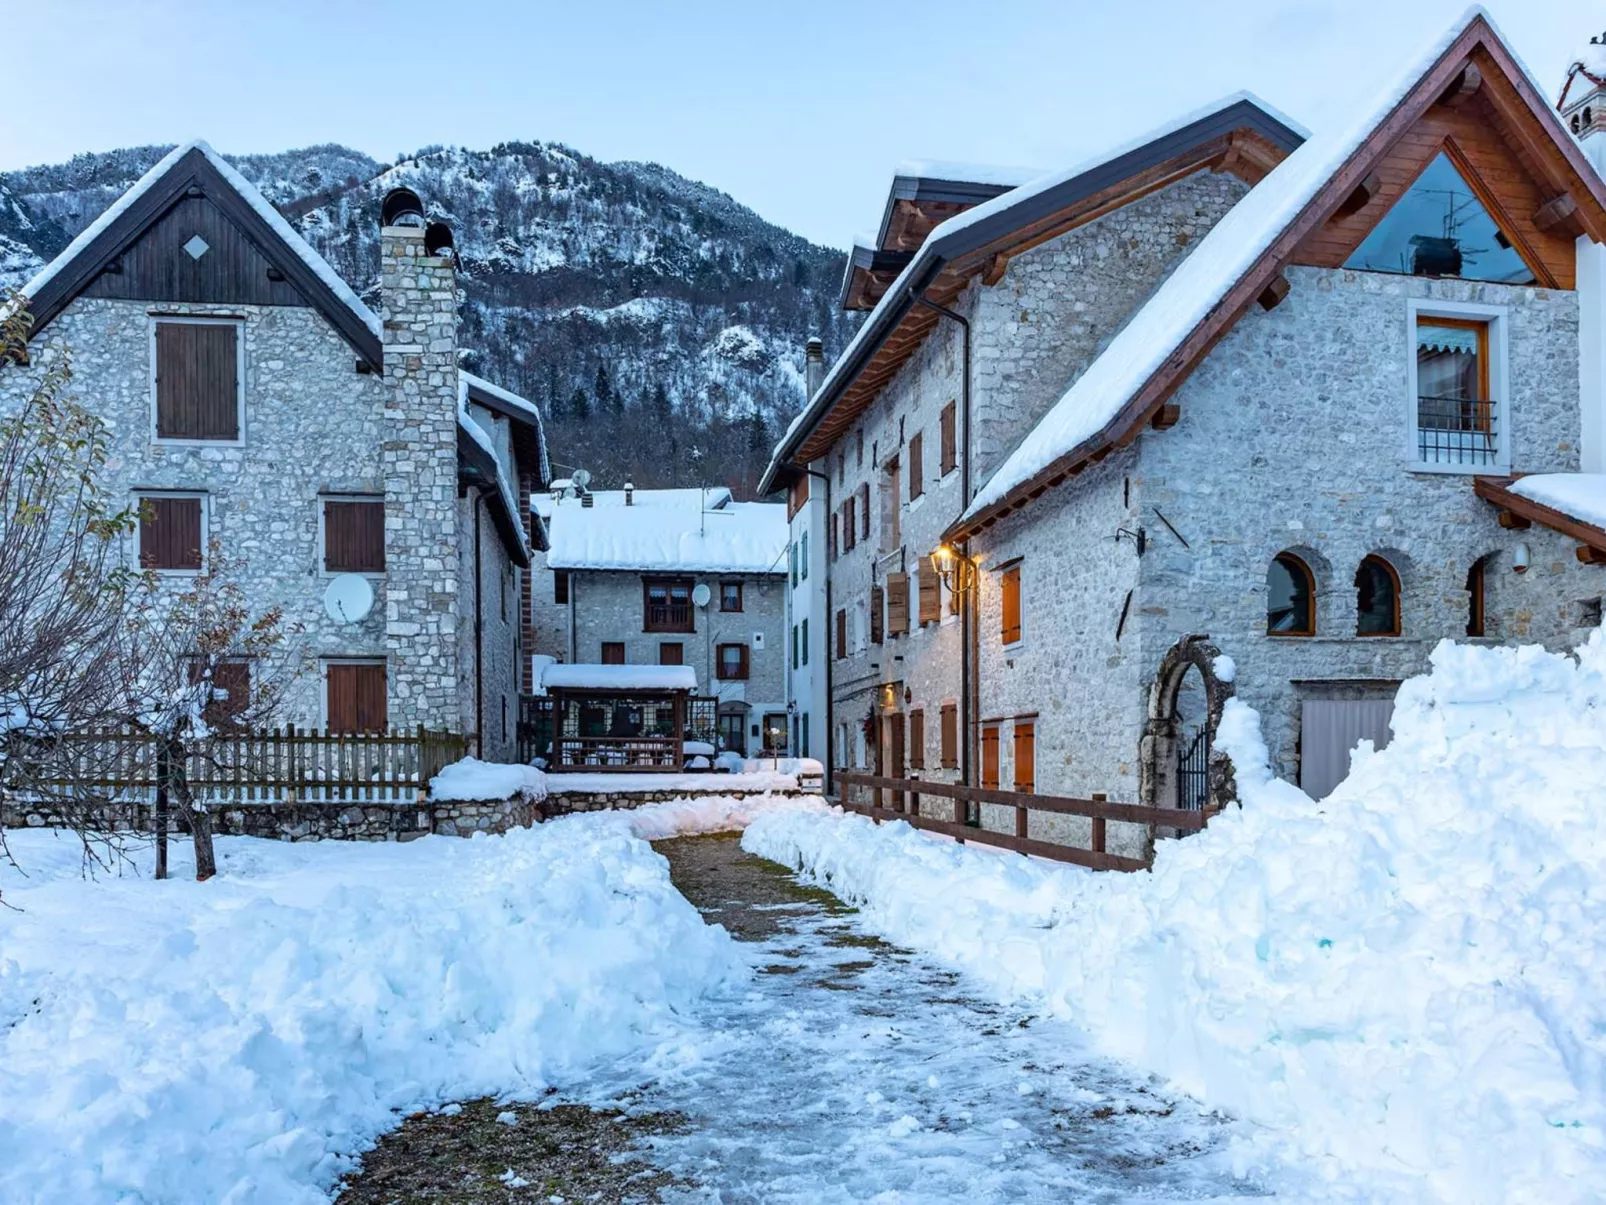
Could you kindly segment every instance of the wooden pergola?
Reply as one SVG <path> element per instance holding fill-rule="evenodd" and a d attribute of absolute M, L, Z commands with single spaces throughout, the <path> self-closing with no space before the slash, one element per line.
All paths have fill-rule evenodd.
<path fill-rule="evenodd" d="M 683 768 L 689 704 L 696 687 L 695 669 L 685 666 L 579 665 L 549 665 L 541 680 L 552 703 L 552 739 L 549 772 L 678 772 Z"/>

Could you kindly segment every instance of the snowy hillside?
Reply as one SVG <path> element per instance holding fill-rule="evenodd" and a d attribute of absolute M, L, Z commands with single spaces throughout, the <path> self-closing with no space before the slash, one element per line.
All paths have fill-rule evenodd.
<path fill-rule="evenodd" d="M 465 344 L 479 353 L 467 366 L 540 402 L 553 413 L 555 450 L 563 465 L 590 468 L 601 485 L 618 485 L 627 476 L 643 487 L 722 482 L 745 494 L 761 470 L 775 435 L 802 404 L 802 345 L 810 333 L 821 333 L 830 356 L 851 336 L 853 320 L 834 306 L 843 257 L 767 223 L 729 197 L 653 163 L 602 163 L 560 145 L 519 142 L 480 151 L 431 147 L 388 166 L 338 145 L 230 158 L 367 299 L 373 300 L 378 268 L 378 204 L 385 192 L 401 183 L 413 188 L 453 228 L 463 269 Z M 169 148 L 141 146 L 0 175 L 0 285 L 20 285 Z"/>

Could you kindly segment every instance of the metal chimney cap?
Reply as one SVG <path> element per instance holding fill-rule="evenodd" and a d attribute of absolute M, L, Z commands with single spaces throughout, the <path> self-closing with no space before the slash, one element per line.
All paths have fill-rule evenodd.
<path fill-rule="evenodd" d="M 455 256 L 455 250 L 452 232 L 448 224 L 443 222 L 433 222 L 426 227 L 424 239 L 424 247 L 426 256 Z"/>
<path fill-rule="evenodd" d="M 414 191 L 406 187 L 397 187 L 386 194 L 381 207 L 381 227 L 402 226 L 421 227 L 425 225 L 424 209 L 422 201 Z"/>
<path fill-rule="evenodd" d="M 806 345 L 807 353 L 810 357 L 819 357 L 823 356 L 823 340 L 817 336 L 812 336 L 808 338 Z"/>

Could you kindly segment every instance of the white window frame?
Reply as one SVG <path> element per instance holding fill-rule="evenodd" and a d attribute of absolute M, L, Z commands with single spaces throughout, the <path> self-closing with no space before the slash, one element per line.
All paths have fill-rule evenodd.
<path fill-rule="evenodd" d="M 136 571 L 153 573 L 159 577 L 190 578 L 199 576 L 207 571 L 211 538 L 210 523 L 210 495 L 206 491 L 156 488 L 149 489 L 137 488 L 132 491 L 137 510 L 140 502 L 145 498 L 196 499 L 200 505 L 201 551 L 202 566 L 198 569 L 143 569 L 141 565 L 141 552 L 142 523 L 136 520 L 134 531 L 133 565 Z"/>
<path fill-rule="evenodd" d="M 1412 472 L 1459 475 L 1506 475 L 1510 473 L 1512 440 L 1509 376 L 1509 310 L 1507 306 L 1439 299 L 1409 298 L 1406 307 L 1407 387 L 1405 401 L 1405 458 L 1407 466 Z M 1495 418 L 1496 452 L 1491 463 L 1432 463 L 1424 461 L 1418 456 L 1418 410 L 1417 329 L 1419 317 L 1430 320 L 1435 317 L 1479 320 L 1488 324 L 1490 398 Z"/>
<path fill-rule="evenodd" d="M 246 372 L 245 355 L 244 320 L 236 317 L 214 317 L 203 315 L 175 315 L 149 314 L 149 361 L 148 378 L 150 431 L 153 445 L 187 447 L 242 447 L 246 442 L 245 376 Z M 234 440 L 201 440 L 161 437 L 158 433 L 157 351 L 157 327 L 165 323 L 200 325 L 223 325 L 235 327 L 236 336 L 236 405 L 238 438 Z"/>
<path fill-rule="evenodd" d="M 389 657 L 382 653 L 371 656 L 349 655 L 324 656 L 319 658 L 319 715 L 318 728 L 321 733 L 329 728 L 327 669 L 332 665 L 383 665 L 385 669 L 387 717 L 391 700 L 390 689 L 392 682 L 389 670 Z M 387 727 L 394 728 L 387 719 Z"/>
<path fill-rule="evenodd" d="M 383 504 L 385 500 L 384 494 L 320 492 L 317 497 L 316 540 L 316 565 L 318 576 L 325 579 L 341 576 L 352 571 L 333 571 L 326 568 L 326 522 L 325 505 L 330 502 L 366 502 Z M 387 575 L 384 571 L 362 573 L 359 575 L 374 581 L 383 581 Z"/>

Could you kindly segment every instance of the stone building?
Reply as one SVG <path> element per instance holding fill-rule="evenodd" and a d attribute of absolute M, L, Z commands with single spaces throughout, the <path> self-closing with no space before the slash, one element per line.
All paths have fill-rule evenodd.
<path fill-rule="evenodd" d="M 522 504 L 549 476 L 540 418 L 533 405 L 460 369 L 454 256 L 447 227 L 427 224 L 419 198 L 403 188 L 390 194 L 383 208 L 381 314 L 372 312 L 248 181 L 198 141 L 168 154 L 24 288 L 33 320 L 27 362 L 0 366 L 0 408 L 14 408 L 58 357 L 70 357 L 73 396 L 104 419 L 110 435 L 110 490 L 141 509 L 127 556 L 169 588 L 179 588 L 221 550 L 254 607 L 282 606 L 288 622 L 302 625 L 307 664 L 286 698 L 284 722 L 338 731 L 426 728 L 478 735 L 483 757 L 512 757 L 522 636 L 520 579 L 544 536 Z M 333 581 L 368 583 L 372 608 L 347 620 L 325 602 Z M 244 665 L 236 689 L 249 689 L 250 666 Z"/>
<path fill-rule="evenodd" d="M 1356 739 L 1386 741 L 1394 689 L 1446 638 L 1570 646 L 1599 621 L 1606 539 L 1582 503 L 1601 467 L 1600 245 L 1606 234 L 1606 191 L 1595 169 L 1481 14 L 1473 13 L 1353 131 L 1311 139 L 1257 101 L 1238 97 L 1078 167 L 1018 185 L 975 171 L 996 192 L 900 179 L 875 248 L 855 252 L 844 294 L 870 316 L 777 449 L 766 482 L 788 487 L 805 467 L 830 475 L 834 763 L 1015 790 L 1197 809 L 1230 791 L 1230 770 L 1209 739 L 1231 692 L 1259 710 L 1276 769 L 1320 798 L 1345 772 Z M 1086 844 L 1088 821 L 1034 813 L 1031 835 Z M 1111 851 L 1141 855 L 1151 833 L 1111 823 Z M 1013 810 L 980 805 L 975 820 L 1012 829 Z M 926 797 L 923 806 L 946 819 L 950 803 Z"/>
<path fill-rule="evenodd" d="M 534 510 L 546 527 L 549 548 L 533 557 L 530 652 L 568 664 L 685 665 L 695 670 L 699 695 L 717 697 L 721 747 L 746 756 L 788 752 L 785 601 L 788 579 L 786 510 L 778 504 L 735 502 L 726 488 L 593 491 L 560 479 L 550 493 L 533 498 Z"/>

